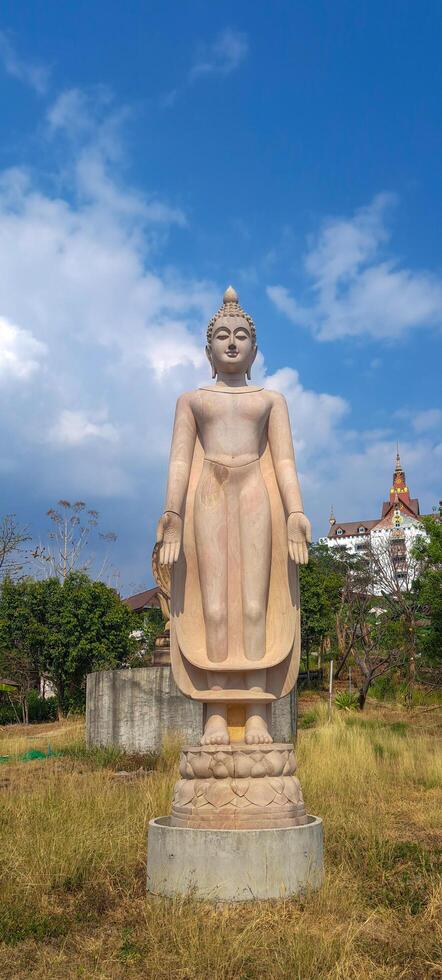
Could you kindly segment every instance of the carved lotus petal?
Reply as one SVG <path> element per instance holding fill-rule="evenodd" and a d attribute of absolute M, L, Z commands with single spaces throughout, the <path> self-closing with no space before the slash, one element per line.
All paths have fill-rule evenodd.
<path fill-rule="evenodd" d="M 206 794 L 206 798 L 209 803 L 218 808 L 226 805 L 233 800 L 235 795 L 233 792 L 230 782 L 221 780 L 209 784 Z"/>
<path fill-rule="evenodd" d="M 296 763 L 295 756 L 293 752 L 288 753 L 287 765 L 289 769 L 289 771 L 290 775 L 294 774 L 296 770 Z"/>
<path fill-rule="evenodd" d="M 195 781 L 194 787 L 195 796 L 198 797 L 205 796 L 207 789 L 209 785 L 209 780 L 199 780 Z"/>
<path fill-rule="evenodd" d="M 285 762 L 285 754 L 281 752 L 271 751 L 266 756 L 268 766 L 270 767 L 268 771 L 274 776 L 278 776 L 282 775 Z"/>
<path fill-rule="evenodd" d="M 231 782 L 231 786 L 234 793 L 241 797 L 245 795 L 249 786 L 249 779 L 238 779 Z"/>
<path fill-rule="evenodd" d="M 291 776 L 294 771 L 292 760 L 288 757 L 284 764 L 283 773 L 284 776 Z"/>
<path fill-rule="evenodd" d="M 251 780 L 249 788 L 247 792 L 246 797 L 250 802 L 257 806 L 266 806 L 273 802 L 275 795 L 274 791 L 267 780 L 262 779 L 258 780 Z"/>
<path fill-rule="evenodd" d="M 273 765 L 273 761 L 267 756 L 270 754 L 265 754 L 263 761 L 264 766 L 265 764 L 266 771 L 266 775 L 270 775 L 270 776 L 274 775 Z"/>
<path fill-rule="evenodd" d="M 234 757 L 232 753 L 223 753 L 224 757 L 222 761 L 226 768 L 230 777 L 234 777 L 235 773 Z"/>
<path fill-rule="evenodd" d="M 251 777 L 265 777 L 267 774 L 267 768 L 264 760 L 253 764 L 251 770 Z"/>
<path fill-rule="evenodd" d="M 194 785 L 192 781 L 186 780 L 179 780 L 175 786 L 174 803 L 180 806 L 188 805 L 192 800 L 194 796 Z"/>
<path fill-rule="evenodd" d="M 230 774 L 228 769 L 226 765 L 222 762 L 215 762 L 212 768 L 212 775 L 216 778 L 223 778 L 221 779 L 227 778 Z"/>
<path fill-rule="evenodd" d="M 254 751 L 250 753 L 250 757 L 253 761 L 254 762 L 259 762 L 263 759 L 264 755 L 263 751 L 258 750 L 254 750 Z"/>
<path fill-rule="evenodd" d="M 269 777 L 269 783 L 275 791 L 275 792 L 279 794 L 283 792 L 284 788 L 284 782 L 282 778 L 273 777 Z"/>
<path fill-rule="evenodd" d="M 245 808 L 250 807 L 250 804 L 248 800 L 245 796 L 235 796 L 233 803 L 236 808 Z"/>
<path fill-rule="evenodd" d="M 194 806 L 197 808 L 208 806 L 207 800 L 205 795 L 201 795 L 197 797 L 196 797 L 194 801 Z"/>
<path fill-rule="evenodd" d="M 275 797 L 274 801 L 274 805 L 281 806 L 286 806 L 288 802 L 288 801 L 287 797 L 283 794 L 277 794 Z"/>
<path fill-rule="evenodd" d="M 251 769 L 251 756 L 246 753 L 235 753 L 234 762 L 234 773 L 235 777 L 246 777 L 250 775 Z"/>
<path fill-rule="evenodd" d="M 219 764 L 223 765 L 227 772 L 227 774 L 233 776 L 234 774 L 234 768 L 232 754 L 223 751 L 219 751 L 214 753 L 212 757 L 212 764 L 211 768 L 214 775 L 216 775 L 216 768 Z"/>
<path fill-rule="evenodd" d="M 185 777 L 188 773 L 188 765 L 187 761 L 186 756 L 182 755 L 180 759 L 179 770 L 180 776 Z"/>
<path fill-rule="evenodd" d="M 284 781 L 284 792 L 287 797 L 291 802 L 295 803 L 299 803 L 299 784 L 298 780 L 292 777 L 287 777 Z"/>
<path fill-rule="evenodd" d="M 209 755 L 205 753 L 192 753 L 191 763 L 194 775 L 198 778 L 203 778 L 209 776 L 211 759 Z"/>

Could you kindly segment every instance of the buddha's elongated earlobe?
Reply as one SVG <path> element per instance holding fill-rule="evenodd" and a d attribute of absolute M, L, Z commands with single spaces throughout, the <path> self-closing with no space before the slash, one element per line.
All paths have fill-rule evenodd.
<path fill-rule="evenodd" d="M 211 351 L 209 345 L 206 345 L 205 352 L 211 366 L 212 378 L 212 379 L 216 379 L 217 373 L 214 364 Z"/>
<path fill-rule="evenodd" d="M 258 350 L 256 343 L 253 349 L 253 351 L 252 356 L 247 369 L 246 376 L 247 380 L 251 381 L 251 368 L 254 361 L 256 357 Z"/>

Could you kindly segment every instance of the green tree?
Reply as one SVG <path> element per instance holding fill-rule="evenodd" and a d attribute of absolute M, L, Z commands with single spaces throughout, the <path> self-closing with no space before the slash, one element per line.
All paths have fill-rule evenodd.
<path fill-rule="evenodd" d="M 121 600 L 115 591 L 99 581 L 92 581 L 84 572 L 71 572 L 63 581 L 53 578 L 34 583 L 39 599 L 40 612 L 45 628 L 45 639 L 43 659 L 45 675 L 55 688 L 61 714 L 73 706 L 83 706 L 85 699 L 85 685 L 87 673 L 102 669 L 111 669 L 124 665 L 130 659 L 135 642 L 132 636 L 136 623 L 134 615 Z"/>
<path fill-rule="evenodd" d="M 38 601 L 35 592 L 35 583 L 28 579 L 16 581 L 6 577 L 0 586 L 0 673 L 16 683 L 24 723 L 28 723 L 28 695 L 30 690 L 38 686 L 45 642 L 45 628 L 39 615 Z"/>
<path fill-rule="evenodd" d="M 388 673 L 400 673 L 406 681 L 406 695 L 408 704 L 412 704 L 416 670 L 416 650 L 420 606 L 416 585 L 416 580 L 421 568 L 421 563 L 414 553 L 407 553 L 403 539 L 394 535 L 390 538 L 366 544 L 363 555 L 354 558 L 348 567 L 346 583 L 342 596 L 342 603 L 337 621 L 339 644 L 341 656 L 336 676 L 351 656 L 359 669 L 361 679 L 359 691 L 359 708 L 363 710 L 369 689 L 374 680 Z M 339 642 L 339 634 L 345 639 L 343 643 Z"/>
<path fill-rule="evenodd" d="M 416 547 L 417 555 L 421 563 L 422 570 L 417 583 L 417 592 L 419 599 L 422 613 L 418 633 L 418 643 L 419 651 L 430 665 L 437 668 L 442 666 L 442 523 L 441 516 L 425 517 L 424 522 L 427 538 L 419 541 Z"/>
<path fill-rule="evenodd" d="M 314 648 L 321 648 L 325 638 L 334 636 L 336 615 L 341 601 L 342 590 L 345 584 L 346 564 L 325 545 L 314 545 L 309 550 L 309 564 L 300 568 L 301 623 L 302 653 L 306 661 L 307 670 L 309 670 L 309 653 Z"/>

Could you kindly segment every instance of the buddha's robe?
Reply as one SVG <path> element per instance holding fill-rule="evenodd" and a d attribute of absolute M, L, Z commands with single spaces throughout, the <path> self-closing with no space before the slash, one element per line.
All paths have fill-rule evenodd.
<path fill-rule="evenodd" d="M 203 702 L 269 703 L 288 694 L 296 682 L 300 656 L 300 616 L 298 568 L 288 557 L 287 532 L 287 519 L 277 483 L 271 454 L 268 445 L 256 465 L 260 467 L 270 501 L 272 536 L 271 560 L 266 618 L 266 639 L 264 656 L 257 660 L 246 659 L 243 646 L 242 594 L 241 581 L 244 570 L 241 565 L 239 525 L 239 510 L 232 499 L 228 508 L 229 517 L 228 550 L 228 657 L 221 662 L 214 663 L 207 656 L 205 629 L 194 528 L 194 511 L 195 495 L 204 462 L 204 451 L 197 436 L 184 508 L 183 546 L 177 563 L 173 566 L 171 594 L 171 658 L 174 677 L 179 688 L 186 695 Z M 266 679 L 264 691 L 250 691 L 250 672 L 264 669 Z M 208 675 L 209 670 L 212 678 L 217 671 L 228 675 L 227 683 L 222 692 L 214 689 Z M 246 672 L 249 679 L 246 685 Z"/>

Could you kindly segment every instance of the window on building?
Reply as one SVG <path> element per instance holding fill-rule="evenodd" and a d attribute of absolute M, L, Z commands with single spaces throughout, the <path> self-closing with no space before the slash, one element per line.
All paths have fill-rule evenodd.
<path fill-rule="evenodd" d="M 367 533 L 366 532 L 366 528 L 364 526 L 360 526 L 358 529 L 358 533 L 363 534 Z"/>
<path fill-rule="evenodd" d="M 342 528 L 338 528 L 336 532 L 337 535 L 340 536 L 344 533 L 344 532 Z"/>

